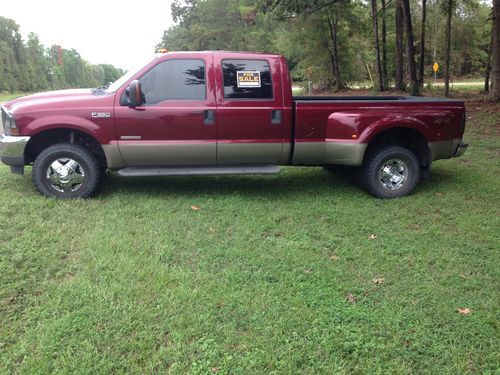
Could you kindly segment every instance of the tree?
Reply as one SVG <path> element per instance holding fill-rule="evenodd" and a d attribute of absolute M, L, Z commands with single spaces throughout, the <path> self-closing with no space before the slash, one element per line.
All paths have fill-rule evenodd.
<path fill-rule="evenodd" d="M 486 67 L 485 71 L 484 92 L 488 93 L 490 88 L 490 74 L 491 68 L 492 50 L 494 38 L 494 32 L 493 28 L 494 26 L 492 21 L 491 33 L 490 36 L 490 40 L 487 57 Z"/>
<path fill-rule="evenodd" d="M 0 16 L 0 77 L 3 78 L 0 82 L 0 89 L 3 90 L 14 91 L 23 88 L 26 81 L 23 63 L 24 56 L 23 45 L 21 35 L 19 32 L 19 26 L 12 20 Z"/>
<path fill-rule="evenodd" d="M 395 66 L 396 90 L 403 91 L 405 87 L 404 82 L 404 40 L 403 42 L 404 34 L 404 22 L 402 6 L 402 0 L 396 0 L 395 11 L 396 37 L 396 53 Z"/>
<path fill-rule="evenodd" d="M 387 61 L 387 39 L 386 16 L 386 4 L 385 0 L 381 0 L 382 7 L 381 11 L 382 15 L 382 71 L 384 87 L 385 89 L 389 89 L 390 87 L 388 80 Z"/>
<path fill-rule="evenodd" d="M 49 87 L 48 76 L 48 62 L 43 45 L 41 44 L 37 35 L 33 33 L 29 33 L 28 36 L 26 55 L 27 58 L 25 62 L 27 74 L 27 91 L 38 91 L 43 90 Z"/>
<path fill-rule="evenodd" d="M 76 50 L 65 50 L 59 46 L 53 46 L 48 50 L 41 44 L 37 35 L 29 32 L 27 42 L 23 41 L 17 24 L 11 19 L 0 17 L 0 91 L 26 91 L 31 92 L 57 88 L 98 86 L 108 82 L 102 80 L 112 78 L 114 82 L 123 72 L 111 66 L 107 67 L 112 73 L 105 76 L 103 68 L 92 65 L 82 59 Z"/>
<path fill-rule="evenodd" d="M 411 11 L 410 7 L 409 0 L 402 0 L 402 4 L 404 20 L 405 25 L 406 29 L 407 43 L 407 55 L 408 65 L 410 77 L 410 89 L 411 95 L 419 95 L 419 87 L 417 78 L 416 65 L 414 51 L 414 47 L 412 22 Z"/>
<path fill-rule="evenodd" d="M 446 0 L 446 4 L 445 9 L 447 18 L 446 19 L 446 33 L 445 56 L 445 97 L 449 97 L 450 93 L 449 89 L 450 73 L 450 63 L 451 41 L 451 24 L 453 12 L 454 4 L 454 0 Z"/>
<path fill-rule="evenodd" d="M 331 57 L 332 65 L 332 71 L 335 81 L 336 89 L 339 90 L 345 87 L 345 85 L 341 77 L 341 72 L 339 63 L 338 42 L 338 20 L 336 16 L 331 17 L 327 13 L 327 22 L 330 33 L 331 43 L 331 48 L 327 47 L 329 51 Z"/>
<path fill-rule="evenodd" d="M 424 81 L 425 58 L 425 36 L 426 22 L 427 0 L 422 0 L 422 18 L 421 23 L 420 46 L 420 50 L 419 73 L 419 84 L 423 87 Z"/>
<path fill-rule="evenodd" d="M 378 79 L 379 90 L 383 92 L 385 88 L 381 63 L 380 48 L 379 40 L 378 23 L 378 19 L 377 0 L 371 0 L 372 23 L 373 27 L 373 32 L 374 44 L 376 55 L 376 63 Z"/>
<path fill-rule="evenodd" d="M 500 0 L 493 0 L 493 16 L 492 39 L 492 44 L 491 67 L 491 80 L 490 97 L 494 100 L 500 100 Z"/>

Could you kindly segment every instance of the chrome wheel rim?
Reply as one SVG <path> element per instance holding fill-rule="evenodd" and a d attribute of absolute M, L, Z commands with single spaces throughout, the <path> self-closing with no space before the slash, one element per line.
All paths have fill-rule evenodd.
<path fill-rule="evenodd" d="M 59 158 L 50 164 L 47 170 L 46 176 L 52 186 L 56 191 L 64 193 L 73 192 L 77 191 L 83 183 L 85 178 L 84 170 L 78 162 L 70 158 Z"/>
<path fill-rule="evenodd" d="M 409 170 L 407 164 L 403 161 L 399 159 L 392 159 L 385 162 L 381 167 L 379 171 L 379 180 L 381 184 L 385 189 L 390 190 L 397 190 L 403 187 L 407 181 L 409 174 Z"/>

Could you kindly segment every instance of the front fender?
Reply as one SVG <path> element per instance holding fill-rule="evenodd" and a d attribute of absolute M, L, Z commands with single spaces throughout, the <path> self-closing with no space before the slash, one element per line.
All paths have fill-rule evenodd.
<path fill-rule="evenodd" d="M 76 130 L 87 134 L 102 144 L 109 143 L 111 140 L 101 126 L 87 119 L 81 117 L 70 115 L 58 115 L 56 116 L 47 116 L 35 119 L 25 126 L 23 130 L 23 133 L 33 136 L 48 130 L 60 129 L 60 128 Z M 110 128 L 113 129 L 113 124 L 110 122 Z"/>

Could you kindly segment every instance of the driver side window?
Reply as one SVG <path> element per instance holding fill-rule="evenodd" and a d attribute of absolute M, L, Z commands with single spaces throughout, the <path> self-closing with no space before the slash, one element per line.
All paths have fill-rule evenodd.
<path fill-rule="evenodd" d="M 153 105 L 161 102 L 165 100 L 204 100 L 206 97 L 206 84 L 205 65 L 203 60 L 177 59 L 179 60 L 169 60 L 162 62 L 154 67 L 146 73 L 139 79 L 145 99 L 145 105 Z"/>

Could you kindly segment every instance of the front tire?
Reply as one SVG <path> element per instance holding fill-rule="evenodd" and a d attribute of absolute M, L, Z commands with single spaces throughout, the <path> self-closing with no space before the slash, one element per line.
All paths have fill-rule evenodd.
<path fill-rule="evenodd" d="M 388 145 L 378 147 L 372 150 L 367 156 L 367 158 L 361 169 L 360 181 L 363 188 L 375 197 L 386 199 L 401 197 L 410 194 L 415 188 L 420 176 L 420 170 L 418 160 L 414 153 L 407 149 L 399 146 Z"/>
<path fill-rule="evenodd" d="M 97 188 L 101 174 L 99 165 L 94 155 L 82 146 L 77 144 L 62 143 L 48 147 L 39 154 L 33 165 L 32 174 L 32 178 L 36 188 L 41 194 L 51 197 L 60 198 L 87 198 L 93 195 Z"/>

